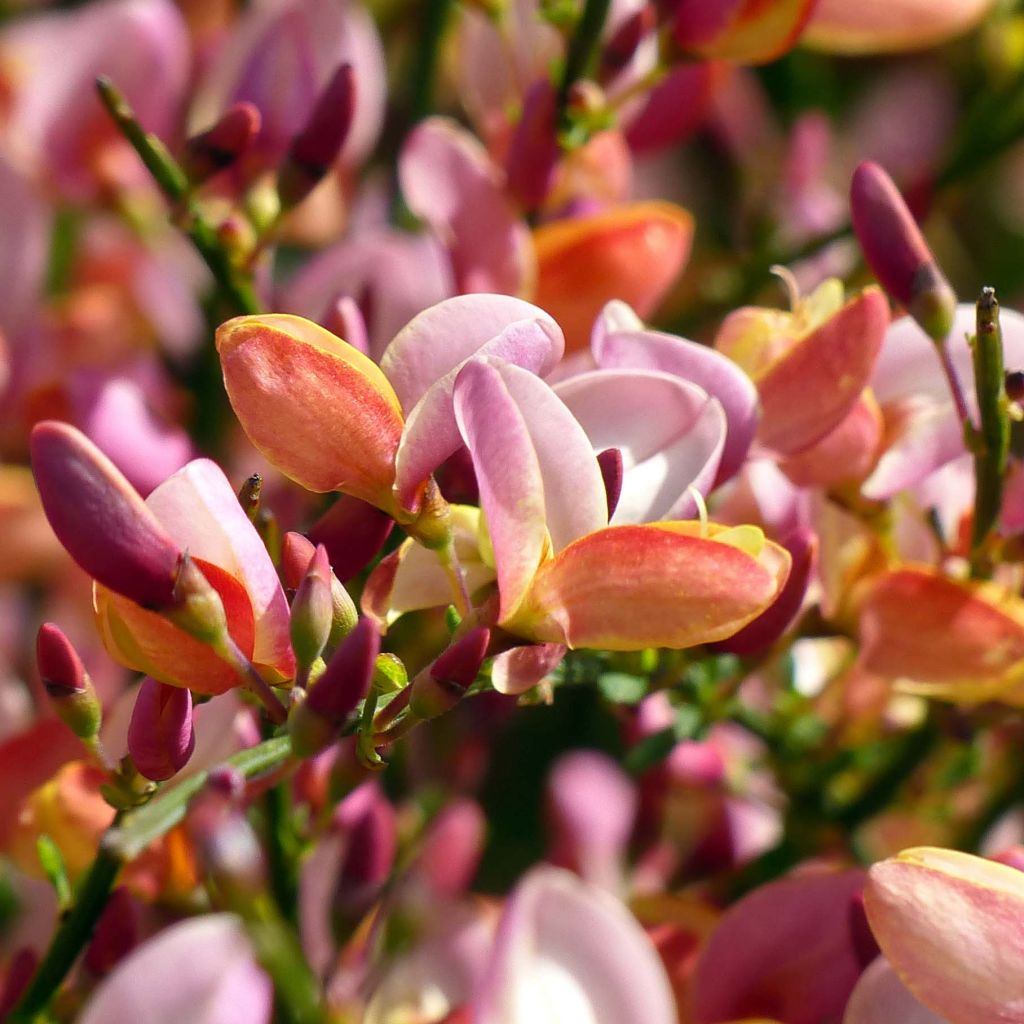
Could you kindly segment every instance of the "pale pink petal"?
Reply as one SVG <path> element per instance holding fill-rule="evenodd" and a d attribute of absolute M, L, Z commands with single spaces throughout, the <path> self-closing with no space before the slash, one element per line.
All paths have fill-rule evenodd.
<path fill-rule="evenodd" d="M 528 691 L 545 679 L 562 660 L 567 650 L 564 644 L 545 643 L 517 647 L 496 656 L 492 663 L 492 684 L 498 692 L 509 695 L 519 695 Z"/>
<path fill-rule="evenodd" d="M 4 159 L 0 159 L 0 236 L 9 240 L 17 239 L 17 244 L 0 245 L 0 328 L 9 334 L 22 327 L 41 301 L 48 256 L 51 213 L 29 180 Z M 0 389 L 3 385 L 3 373 L 0 369 Z"/>
<path fill-rule="evenodd" d="M 407 137 L 399 162 L 399 175 L 403 193 L 412 211 L 425 220 L 449 248 L 459 291 L 517 294 L 526 286 L 532 272 L 528 230 L 504 193 L 497 170 L 491 163 L 488 155 L 476 138 L 449 119 L 434 117 L 421 122 Z"/>
<path fill-rule="evenodd" d="M 288 677 L 294 672 L 294 659 L 290 647 L 288 605 L 276 571 L 261 538 L 242 509 L 234 490 L 220 468 L 210 460 L 200 459 L 190 463 L 152 492 L 146 503 L 175 540 L 193 556 L 223 569 L 242 583 L 251 601 L 255 625 L 254 662 L 277 670 Z"/>
<path fill-rule="evenodd" d="M 650 940 L 624 906 L 604 891 L 586 884 L 569 873 L 551 868 L 535 868 L 520 882 L 507 903 L 499 927 L 495 948 L 478 996 L 473 1001 L 472 1024 L 566 1024 L 583 1020 L 591 1024 L 674 1024 L 678 1018 L 666 972 Z"/>
<path fill-rule="evenodd" d="M 97 988 L 79 1019 L 80 1024 L 176 1024 L 186 1020 L 193 1024 L 269 1024 L 273 1005 L 272 984 L 257 964 L 239 918 L 226 914 L 208 914 L 174 924 L 133 951 Z"/>
<path fill-rule="evenodd" d="M 645 522 L 669 517 L 688 518 L 696 506 L 688 487 L 706 495 L 714 482 L 726 437 L 726 420 L 721 405 L 697 386 L 665 373 L 639 370 L 598 370 L 568 379 L 557 386 L 556 391 L 585 430 L 596 452 L 615 447 L 621 451 L 624 471 L 623 486 L 612 522 L 617 524 Z"/>
<path fill-rule="evenodd" d="M 846 1007 L 842 1024 L 929 1024 L 948 1024 L 947 1018 L 938 1016 L 915 999 L 913 995 L 903 984 L 884 956 L 880 956 L 867 967 L 857 984 Z"/>

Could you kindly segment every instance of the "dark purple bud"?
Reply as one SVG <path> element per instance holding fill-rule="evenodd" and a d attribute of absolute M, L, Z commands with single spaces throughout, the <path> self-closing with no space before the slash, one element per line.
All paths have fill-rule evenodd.
<path fill-rule="evenodd" d="M 620 497 L 624 474 L 622 454 L 619 448 L 611 448 L 598 453 L 597 459 L 606 491 L 609 520 L 613 516 Z"/>
<path fill-rule="evenodd" d="M 513 197 L 527 210 L 537 209 L 548 195 L 560 154 L 557 135 L 557 94 L 551 81 L 545 77 L 534 82 L 527 91 L 520 120 L 513 134 L 506 159 L 507 188 Z"/>
<path fill-rule="evenodd" d="M 67 423 L 45 420 L 33 428 L 30 441 L 32 466 L 45 513 L 55 534 L 77 564 L 100 584 L 148 609 L 161 611 L 175 603 L 175 587 L 183 554 L 120 471 L 85 435 Z"/>
<path fill-rule="evenodd" d="M 409 707 L 416 716 L 425 719 L 436 717 L 455 706 L 478 675 L 490 642 L 490 630 L 484 627 L 477 627 L 452 643 L 427 669 L 419 673 L 412 685 Z"/>
<path fill-rule="evenodd" d="M 394 526 L 394 520 L 386 513 L 354 497 L 342 495 L 309 530 L 309 536 L 313 543 L 323 543 L 327 549 L 331 564 L 338 579 L 345 583 L 358 575 L 379 553 Z"/>
<path fill-rule="evenodd" d="M 247 102 L 234 103 L 208 130 L 190 137 L 186 142 L 182 163 L 191 181 L 198 185 L 235 163 L 250 147 L 258 135 L 261 127 L 261 116 L 257 107 Z"/>
<path fill-rule="evenodd" d="M 868 265 L 885 290 L 908 311 L 926 333 L 937 343 L 943 343 L 951 330 L 957 303 L 955 294 L 941 271 L 904 199 L 888 174 L 876 163 L 865 161 L 856 168 L 851 183 L 851 212 L 853 226 Z"/>
<path fill-rule="evenodd" d="M 655 29 L 657 21 L 657 10 L 649 3 L 624 20 L 605 45 L 601 53 L 598 77 L 602 83 L 606 83 L 615 77 L 629 64 L 641 42 Z"/>
<path fill-rule="evenodd" d="M 141 683 L 133 710 L 128 732 L 128 750 L 137 769 L 143 776 L 153 781 L 163 781 L 173 776 L 187 763 L 194 749 L 195 741 L 192 717 L 192 698 L 189 690 L 164 684 L 147 677 Z"/>
<path fill-rule="evenodd" d="M 362 618 L 331 658 L 324 671 L 312 685 L 306 698 L 292 710 L 288 723 L 293 749 L 300 757 L 310 757 L 322 750 L 334 739 L 349 715 L 366 696 L 372 681 L 381 640 L 379 629 L 371 619 Z"/>
<path fill-rule="evenodd" d="M 278 189 L 283 209 L 291 208 L 303 200 L 328 173 L 340 154 L 351 128 L 355 106 L 355 80 L 352 65 L 341 64 L 318 98 L 311 114 L 300 134 L 293 140 L 280 170 Z"/>
<path fill-rule="evenodd" d="M 84 962 L 89 971 L 98 976 L 105 976 L 129 953 L 139 944 L 141 927 L 141 907 L 128 889 L 122 886 L 114 889 L 96 925 L 92 938 L 84 956 Z"/>
<path fill-rule="evenodd" d="M 1005 373 L 1005 388 L 1008 399 L 1012 402 L 1020 403 L 1024 402 L 1024 371 L 1017 370 Z"/>
<path fill-rule="evenodd" d="M 308 565 L 307 572 L 297 588 L 291 607 L 290 632 L 293 650 L 300 666 L 307 668 L 320 657 L 328 641 L 333 620 L 333 603 L 331 589 L 333 574 L 330 567 L 326 550 L 323 545 L 318 545 Z"/>
<path fill-rule="evenodd" d="M 98 734 L 102 717 L 102 708 L 89 677 L 76 651 L 62 630 L 52 623 L 44 623 L 38 631 L 36 645 L 37 661 L 42 681 L 57 714 L 76 736 L 86 740 L 93 739 Z"/>

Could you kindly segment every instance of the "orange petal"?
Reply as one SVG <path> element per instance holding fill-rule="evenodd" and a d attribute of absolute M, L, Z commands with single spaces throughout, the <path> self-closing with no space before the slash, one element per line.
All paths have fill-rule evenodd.
<path fill-rule="evenodd" d="M 379 368 L 361 352 L 312 322 L 293 315 L 271 314 L 232 319 L 217 330 L 217 342 L 226 386 L 232 406 L 250 440 L 276 467 L 311 491 L 341 490 L 388 510 L 392 505 L 391 489 L 394 479 L 394 461 L 404 422 L 396 394 Z"/>
<path fill-rule="evenodd" d="M 872 867 L 865 893 L 865 907 L 873 933 L 887 959 L 917 999 L 953 1024 L 1020 1020 L 1024 1010 L 1024 976 L 1020 969 L 1024 937 L 1024 874 L 1020 870 L 959 851 L 923 847 L 907 850 Z"/>
<path fill-rule="evenodd" d="M 811 16 L 817 0 L 682 0 L 677 5 L 675 38 L 684 49 L 705 58 L 718 58 L 752 64 L 773 60 L 792 47 Z M 709 9 L 722 8 L 713 13 Z"/>
<path fill-rule="evenodd" d="M 538 228 L 533 234 L 538 270 L 536 304 L 553 315 L 565 333 L 567 351 L 582 349 L 589 343 L 591 327 L 604 305 L 612 299 L 621 299 L 633 307 L 641 318 L 651 315 L 681 271 L 689 255 L 693 229 L 692 217 L 687 211 L 668 202 L 628 203 L 601 213 L 558 221 Z"/>
<path fill-rule="evenodd" d="M 504 626 L 510 632 L 536 641 L 615 650 L 635 650 L 651 647 L 683 648 L 729 637 L 762 612 L 776 599 L 788 575 L 790 560 L 786 550 L 768 541 L 754 528 L 729 529 L 712 524 L 703 538 L 698 523 L 662 523 L 649 525 L 610 527 L 590 534 L 569 545 L 540 568 L 522 605 Z"/>
<path fill-rule="evenodd" d="M 973 28 L 993 6 L 993 0 L 859 0 L 855 3 L 845 0 L 819 0 L 802 41 L 812 47 L 830 52 L 853 55 L 909 51 L 930 47 L 946 41 Z"/>
<path fill-rule="evenodd" d="M 863 667 L 869 672 L 901 680 L 901 685 L 914 691 L 964 702 L 984 701 L 1005 694 L 1024 672 L 1024 608 L 1019 599 L 993 584 L 954 581 L 929 568 L 909 567 L 886 573 L 871 586 L 860 611 L 860 631 Z"/>

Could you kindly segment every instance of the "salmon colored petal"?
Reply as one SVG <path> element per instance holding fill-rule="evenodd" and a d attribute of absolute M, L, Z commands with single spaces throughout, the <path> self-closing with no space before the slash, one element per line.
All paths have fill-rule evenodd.
<path fill-rule="evenodd" d="M 912 51 L 937 45 L 968 31 L 980 22 L 993 5 L 993 0 L 863 0 L 854 4 L 844 0 L 819 0 L 802 41 L 808 45 L 826 52 L 855 55 Z"/>
<path fill-rule="evenodd" d="M 154 490 L 146 502 L 172 539 L 195 558 L 218 567 L 240 583 L 249 600 L 254 621 L 253 662 L 269 669 L 279 678 L 291 678 L 295 672 L 295 662 L 290 643 L 288 605 L 276 570 L 261 539 L 240 505 L 235 492 L 219 466 L 206 458 L 190 463 Z"/>
<path fill-rule="evenodd" d="M 932 569 L 908 567 L 884 574 L 871 587 L 860 610 L 861 661 L 868 671 L 915 685 L 915 689 L 960 701 L 982 701 L 997 696 L 1019 678 L 1024 668 L 1024 612 L 1018 599 L 994 584 L 959 582 L 943 577 Z"/>
<path fill-rule="evenodd" d="M 342 490 L 386 509 L 390 506 L 395 456 L 403 425 L 399 401 L 380 369 L 365 355 L 312 322 L 292 315 L 271 314 L 232 319 L 217 330 L 217 340 L 226 388 L 233 408 L 251 441 L 278 469 L 311 491 Z"/>
<path fill-rule="evenodd" d="M 879 288 L 870 287 L 844 305 L 841 310 L 803 338 L 770 366 L 758 379 L 758 389 L 762 403 L 762 419 L 759 438 L 767 446 L 783 454 L 795 453 L 818 441 L 842 422 L 859 397 L 869 379 L 889 322 L 888 303 Z"/>
<path fill-rule="evenodd" d="M 759 531 L 749 528 L 761 540 L 760 551 L 754 555 L 728 542 L 734 532 L 714 525 L 706 539 L 699 536 L 700 524 L 674 523 L 606 528 L 578 540 L 542 566 L 520 608 L 502 624 L 511 632 L 538 641 L 615 650 L 635 650 L 650 647 L 682 648 L 729 637 L 766 609 L 776 599 L 788 575 L 790 560 L 785 549 L 764 540 Z"/>
<path fill-rule="evenodd" d="M 587 344 L 593 322 L 607 301 L 619 298 L 633 307 L 642 318 L 652 314 L 680 273 L 689 256 L 693 230 L 692 216 L 685 210 L 668 202 L 630 202 L 598 214 L 553 222 L 535 230 L 533 238 L 537 262 L 536 303 L 550 312 L 565 330 L 567 351 L 579 350 Z"/>
<path fill-rule="evenodd" d="M 817 0 L 732 0 L 680 0 L 676 5 L 675 39 L 682 48 L 706 58 L 720 58 L 750 64 L 766 62 L 774 59 L 793 46 L 812 14 Z"/>
<path fill-rule="evenodd" d="M 965 853 L 935 848 L 914 848 L 872 866 L 865 892 L 865 906 L 871 928 L 886 958 L 916 998 L 952 1024 L 1013 1021 L 1024 1016 L 1024 978 L 1019 967 L 1024 946 L 1024 875 L 1017 869 Z"/>

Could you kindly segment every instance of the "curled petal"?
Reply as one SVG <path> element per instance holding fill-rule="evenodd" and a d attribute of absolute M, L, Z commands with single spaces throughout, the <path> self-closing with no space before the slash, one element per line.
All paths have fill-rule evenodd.
<path fill-rule="evenodd" d="M 1024 946 L 1024 874 L 1015 868 L 957 851 L 931 848 L 909 849 L 872 867 L 865 893 L 865 905 L 871 927 L 886 958 L 917 999 L 952 1024 L 977 1024 L 982 1021 L 1013 1021 L 1024 1012 L 1024 983 L 1018 970 L 1020 951 Z"/>
<path fill-rule="evenodd" d="M 649 316 L 663 299 L 688 260 L 693 230 L 692 216 L 685 210 L 667 202 L 630 202 L 601 213 L 558 221 L 537 228 L 533 237 L 537 263 L 537 303 L 553 315 L 565 332 L 569 352 L 585 347 L 594 320 L 607 302 L 619 298 L 635 308 L 640 317 Z"/>
<path fill-rule="evenodd" d="M 270 314 L 236 318 L 219 327 L 216 338 L 226 386 L 233 408 L 251 441 L 275 466 L 311 491 L 341 490 L 387 509 L 390 505 L 395 455 L 403 425 L 400 404 L 385 376 L 369 358 L 314 323 L 292 315 Z"/>
<path fill-rule="evenodd" d="M 711 524 L 707 536 L 700 536 L 700 523 L 666 523 L 641 526 L 610 527 L 581 538 L 542 566 L 516 614 L 502 624 L 512 633 L 540 641 L 613 650 L 635 650 L 647 647 L 683 648 L 729 637 L 765 610 L 777 598 L 789 572 L 790 559 L 786 550 L 766 540 L 752 526 L 729 529 Z"/>
<path fill-rule="evenodd" d="M 493 686 L 498 692 L 509 695 L 519 695 L 531 689 L 545 679 L 561 662 L 567 650 L 564 644 L 552 643 L 524 645 L 499 654 L 493 659 L 491 676 Z"/>

